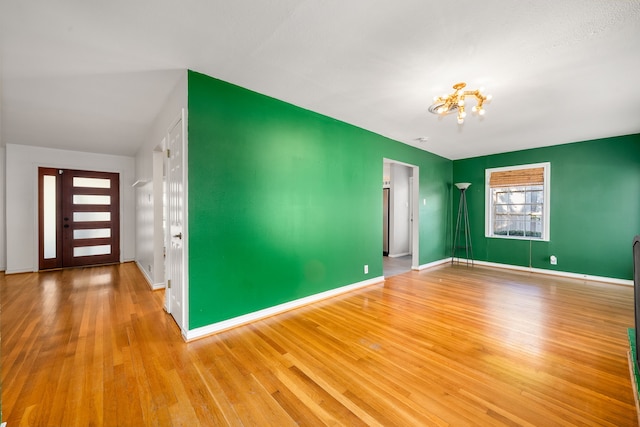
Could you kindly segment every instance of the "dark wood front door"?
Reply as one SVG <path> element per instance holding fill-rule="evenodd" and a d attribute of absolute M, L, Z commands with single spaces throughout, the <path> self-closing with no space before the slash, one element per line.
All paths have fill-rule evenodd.
<path fill-rule="evenodd" d="M 46 269 L 115 263 L 120 262 L 119 201 L 119 174 L 115 173 L 48 168 L 39 168 L 39 269 Z"/>

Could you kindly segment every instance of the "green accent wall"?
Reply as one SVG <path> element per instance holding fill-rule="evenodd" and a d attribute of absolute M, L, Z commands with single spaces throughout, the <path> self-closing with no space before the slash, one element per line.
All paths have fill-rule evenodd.
<path fill-rule="evenodd" d="M 336 120 L 189 70 L 188 88 L 189 329 L 197 328 L 325 291 L 377 277 L 382 276 L 382 187 L 383 157 L 419 166 L 420 264 L 447 258 L 447 237 L 450 233 L 452 161 Z M 365 264 L 369 264 L 369 275 L 362 272 Z"/>
<path fill-rule="evenodd" d="M 640 134 L 630 135 L 458 160 L 453 162 L 454 182 L 472 182 L 471 187 L 467 191 L 467 198 L 474 255 L 477 260 L 528 267 L 531 255 L 531 266 L 537 268 L 621 279 L 632 279 L 633 270 L 631 248 L 633 237 L 640 233 Z M 551 162 L 550 242 L 532 241 L 524 240 L 514 240 L 485 237 L 485 169 L 541 162 Z M 458 210 L 459 193 L 457 189 L 454 194 L 454 213 Z M 558 258 L 558 265 L 551 265 L 549 259 L 552 254 Z"/>

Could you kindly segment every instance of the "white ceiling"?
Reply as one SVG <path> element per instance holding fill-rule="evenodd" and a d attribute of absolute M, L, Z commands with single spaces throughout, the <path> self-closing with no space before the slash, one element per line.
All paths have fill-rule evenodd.
<path fill-rule="evenodd" d="M 527 1 L 489 0 L 436 1 L 430 0 L 183 0 L 0 0 L 1 81 L 0 144 L 21 144 L 134 156 L 164 100 L 186 67 L 355 125 L 451 159 L 635 133 L 640 132 L 640 0 L 531 0 Z M 435 95 L 451 92 L 451 85 L 464 80 L 472 90 L 483 85 L 494 97 L 484 118 L 469 116 L 461 127 L 451 115 L 440 119 L 427 111 Z M 428 136 L 427 143 L 416 140 Z"/>

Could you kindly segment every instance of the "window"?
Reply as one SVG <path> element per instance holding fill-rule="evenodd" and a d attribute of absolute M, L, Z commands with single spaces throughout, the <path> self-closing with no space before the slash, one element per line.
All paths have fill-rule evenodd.
<path fill-rule="evenodd" d="M 549 241 L 550 163 L 542 163 L 490 169 L 486 169 L 486 220 L 485 233 L 486 237 L 544 240 Z"/>

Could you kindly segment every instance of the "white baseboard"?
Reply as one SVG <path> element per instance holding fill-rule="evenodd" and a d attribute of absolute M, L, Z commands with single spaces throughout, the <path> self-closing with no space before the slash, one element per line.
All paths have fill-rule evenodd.
<path fill-rule="evenodd" d="M 27 269 L 18 269 L 16 270 L 5 270 L 5 274 L 8 275 L 16 274 L 29 273 L 36 272 L 39 270 Z"/>
<path fill-rule="evenodd" d="M 411 255 L 411 253 L 407 252 L 405 253 L 389 254 L 388 257 L 391 258 L 401 257 Z"/>
<path fill-rule="evenodd" d="M 151 290 L 157 290 L 166 288 L 164 283 L 153 283 L 152 279 L 147 272 L 140 263 L 136 260 L 135 263 L 138 268 L 141 272 L 145 278 Z"/>
<path fill-rule="evenodd" d="M 533 273 L 551 275 L 569 278 L 623 285 L 628 286 L 634 286 L 633 280 L 622 279 L 591 275 L 544 269 L 489 262 L 485 261 L 474 260 L 473 263 L 476 265 L 513 270 L 529 272 Z M 422 270 L 451 262 L 452 258 L 451 257 L 421 265 L 417 268 L 413 267 L 414 270 Z M 461 258 L 460 263 L 466 263 L 467 259 Z"/>
<path fill-rule="evenodd" d="M 265 318 L 329 298 L 351 291 L 375 284 L 384 282 L 384 276 L 380 276 L 375 278 L 370 279 L 323 292 L 264 309 L 212 324 L 187 331 L 183 336 L 187 341 L 191 341 L 200 338 Z"/>
<path fill-rule="evenodd" d="M 418 266 L 417 268 L 413 267 L 411 268 L 414 270 L 418 270 L 418 271 L 434 267 L 440 265 L 452 262 L 450 257 L 448 258 L 442 259 Z"/>
<path fill-rule="evenodd" d="M 598 276 L 553 270 L 542 269 L 538 268 L 518 266 L 506 264 L 495 263 L 475 260 L 474 263 L 478 265 L 515 270 L 563 277 L 593 281 L 603 282 L 629 286 L 633 286 L 633 280 L 630 280 Z"/>
<path fill-rule="evenodd" d="M 155 284 L 150 284 L 152 290 L 154 291 L 167 288 L 165 283 L 153 283 Z"/>

